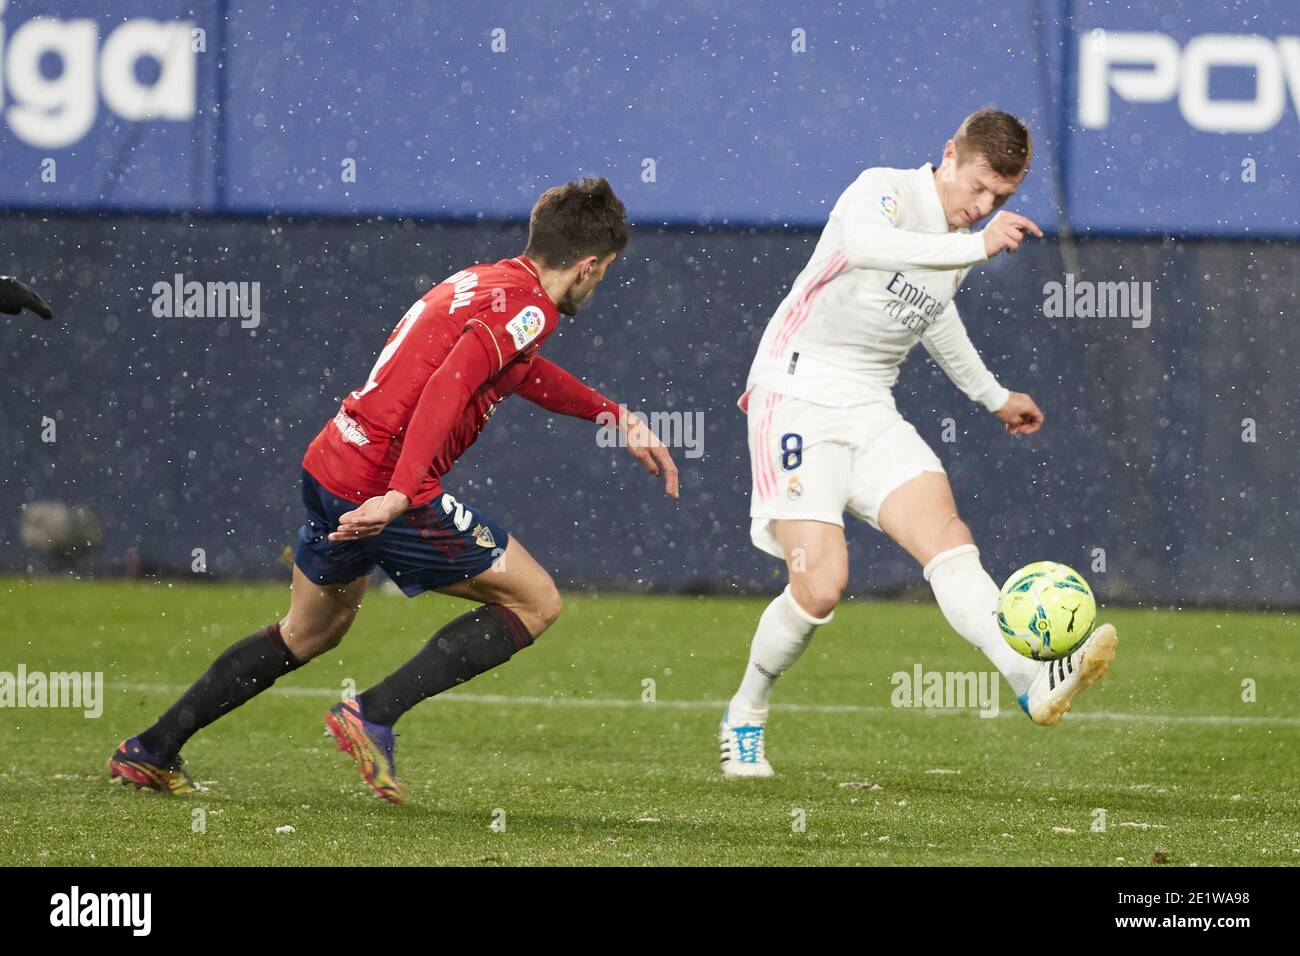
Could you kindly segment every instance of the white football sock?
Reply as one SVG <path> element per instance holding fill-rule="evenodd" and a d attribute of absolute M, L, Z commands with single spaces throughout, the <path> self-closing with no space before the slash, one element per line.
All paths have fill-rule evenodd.
<path fill-rule="evenodd" d="M 924 567 L 923 575 L 931 586 L 940 607 L 948 622 L 958 633 L 982 652 L 1004 676 L 1017 696 L 1026 691 L 1032 678 L 1037 672 L 1038 664 L 1014 651 L 1005 641 L 996 622 L 999 589 L 980 563 L 976 545 L 967 544 L 939 553 Z"/>
<path fill-rule="evenodd" d="M 728 710 L 729 720 L 733 726 L 766 724 L 772 687 L 779 676 L 792 666 L 807 646 L 816 627 L 831 622 L 833 612 L 820 620 L 807 613 L 794 599 L 788 585 L 782 594 L 772 601 L 762 614 L 752 642 L 749 660 L 740 688 L 730 702 Z"/>

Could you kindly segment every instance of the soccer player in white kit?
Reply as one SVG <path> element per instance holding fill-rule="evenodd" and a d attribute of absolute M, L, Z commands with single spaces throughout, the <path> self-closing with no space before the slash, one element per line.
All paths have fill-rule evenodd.
<path fill-rule="evenodd" d="M 1118 635 L 1104 623 L 1074 653 L 1057 661 L 1037 662 L 1017 654 L 1002 638 L 995 617 L 999 588 L 982 566 L 970 531 L 960 519 L 943 465 L 913 427 L 897 413 L 891 391 L 905 357 L 918 340 L 960 390 L 999 419 L 1011 435 L 1033 435 L 1044 416 L 1031 397 L 1000 386 L 971 343 L 952 299 L 970 268 L 1003 251 L 1015 252 L 1027 233 L 1043 236 L 1032 220 L 1000 211 L 980 233 L 969 229 L 1005 204 L 1025 178 L 1032 155 L 1032 138 L 1019 118 L 987 108 L 968 116 L 944 150 L 941 166 L 913 169 L 869 168 L 840 196 L 810 260 L 766 327 L 740 405 L 747 412 L 752 474 L 751 538 L 758 548 L 786 561 L 790 583 L 760 616 L 742 683 L 730 702 L 720 727 L 722 771 L 728 776 L 771 776 L 764 735 L 773 683 L 804 651 L 816 628 L 830 622 L 848 579 L 843 513 L 847 512 L 889 535 L 919 563 L 949 624 L 997 667 L 1034 723 L 1058 724 L 1075 694 L 1104 675 L 1115 655 Z"/>

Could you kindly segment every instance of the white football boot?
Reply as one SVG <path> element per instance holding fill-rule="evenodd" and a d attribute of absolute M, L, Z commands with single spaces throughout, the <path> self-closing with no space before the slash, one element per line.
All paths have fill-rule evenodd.
<path fill-rule="evenodd" d="M 1104 624 L 1095 629 L 1079 648 L 1071 654 L 1055 660 L 1042 662 L 1027 691 L 1019 697 L 1019 703 L 1034 723 L 1046 726 L 1057 725 L 1070 707 L 1073 699 L 1077 693 L 1101 679 L 1107 672 L 1116 655 L 1118 638 L 1115 626 Z"/>
<path fill-rule="evenodd" d="M 765 726 L 756 724 L 736 726 L 730 723 L 728 714 L 724 713 L 719 730 L 721 749 L 721 769 L 725 777 L 772 777 L 775 771 L 765 757 Z"/>

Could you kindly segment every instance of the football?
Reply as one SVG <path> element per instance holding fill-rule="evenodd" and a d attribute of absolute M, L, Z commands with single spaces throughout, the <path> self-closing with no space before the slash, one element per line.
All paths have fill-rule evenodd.
<path fill-rule="evenodd" d="M 1070 566 L 1050 561 L 1040 561 L 1021 568 L 1012 574 L 1001 589 L 997 609 L 997 622 L 1006 642 L 1019 653 L 1036 660 L 1052 660 L 1071 654 L 1091 633 L 1096 619 L 1096 602 L 1089 584 Z"/>

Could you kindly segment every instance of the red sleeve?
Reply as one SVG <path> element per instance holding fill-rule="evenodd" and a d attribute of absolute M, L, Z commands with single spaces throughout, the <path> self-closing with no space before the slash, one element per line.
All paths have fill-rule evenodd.
<path fill-rule="evenodd" d="M 530 363 L 525 381 L 515 392 L 549 411 L 594 421 L 604 412 L 619 416 L 620 406 L 549 360 L 538 356 Z"/>
<path fill-rule="evenodd" d="M 408 423 L 401 453 L 389 483 L 389 489 L 400 492 L 413 500 L 431 465 L 435 455 L 446 442 L 453 426 L 458 420 L 473 394 L 495 373 L 495 356 L 489 354 L 478 337 L 473 335 L 462 335 L 443 361 L 429 378 Z"/>
<path fill-rule="evenodd" d="M 503 301 L 505 308 L 500 311 L 488 308 L 482 309 L 467 320 L 463 330 L 476 336 L 492 359 L 494 372 L 501 370 L 518 356 L 520 352 L 534 345 L 539 346 L 555 329 L 558 319 L 540 306 L 532 295 L 511 290 Z"/>

